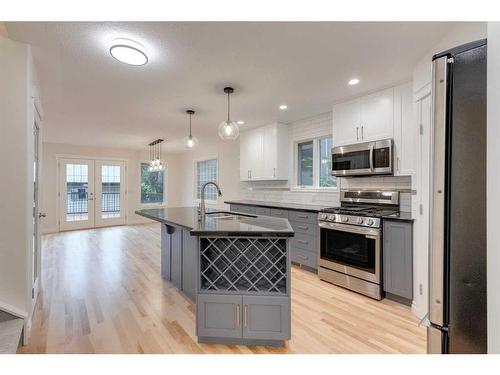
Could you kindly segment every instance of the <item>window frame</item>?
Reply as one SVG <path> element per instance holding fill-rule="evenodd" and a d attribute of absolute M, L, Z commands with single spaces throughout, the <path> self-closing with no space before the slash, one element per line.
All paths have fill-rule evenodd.
<path fill-rule="evenodd" d="M 139 171 L 138 188 L 139 192 L 138 197 L 139 206 L 144 207 L 163 207 L 167 206 L 167 173 L 168 167 L 166 162 L 162 161 L 163 166 L 164 164 L 163 187 L 163 198 L 161 203 L 142 203 L 141 199 L 142 193 L 141 187 L 142 171 L 142 164 L 150 164 L 150 160 L 140 160 L 138 169 Z"/>
<path fill-rule="evenodd" d="M 339 192 L 339 182 L 336 178 L 336 187 L 320 187 L 319 184 L 320 179 L 319 156 L 320 158 L 319 149 L 319 144 L 321 139 L 332 136 L 331 132 L 326 134 L 318 135 L 314 137 L 300 138 L 294 139 L 292 142 L 293 177 L 293 181 L 290 190 L 294 191 L 313 192 Z M 298 148 L 299 144 L 305 143 L 313 141 L 313 185 L 298 185 L 298 172 L 299 168 L 298 164 Z"/>
<path fill-rule="evenodd" d="M 219 159 L 218 154 L 214 156 L 210 156 L 206 157 L 198 158 L 193 161 L 193 203 L 197 204 L 201 202 L 201 199 L 197 197 L 197 174 L 198 172 L 197 163 L 212 160 L 216 160 L 216 180 L 215 182 L 219 185 L 220 170 L 219 166 Z M 216 205 L 219 201 L 219 196 L 215 200 L 205 199 L 205 203 L 211 205 Z"/>

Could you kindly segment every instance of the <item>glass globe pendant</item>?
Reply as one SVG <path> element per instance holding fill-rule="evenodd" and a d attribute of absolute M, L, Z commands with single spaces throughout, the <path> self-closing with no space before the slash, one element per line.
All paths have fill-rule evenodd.
<path fill-rule="evenodd" d="M 151 172 L 156 171 L 160 171 L 164 169 L 164 167 L 161 161 L 161 144 L 163 141 L 163 139 L 157 139 L 149 144 L 150 150 L 150 161 L 148 169 Z"/>
<path fill-rule="evenodd" d="M 198 146 L 198 140 L 196 137 L 192 136 L 192 115 L 196 112 L 193 110 L 187 110 L 186 113 L 189 114 L 189 134 L 188 136 L 184 138 L 184 143 L 186 148 L 188 149 L 192 149 Z"/>
<path fill-rule="evenodd" d="M 239 127 L 237 123 L 230 120 L 230 94 L 234 92 L 234 89 L 231 87 L 224 87 L 224 91 L 227 95 L 227 120 L 226 120 L 219 124 L 218 131 L 219 137 L 224 140 L 234 140 L 238 138 L 239 134 Z"/>

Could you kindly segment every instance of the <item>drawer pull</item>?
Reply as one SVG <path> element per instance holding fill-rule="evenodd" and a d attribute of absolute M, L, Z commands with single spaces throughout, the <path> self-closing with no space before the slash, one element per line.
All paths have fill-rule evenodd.
<path fill-rule="evenodd" d="M 298 214 L 297 217 L 307 219 L 305 218 L 309 218 L 309 216 L 308 215 Z"/>
<path fill-rule="evenodd" d="M 299 254 L 298 256 L 297 254 L 297 257 L 302 259 L 307 260 L 308 258 L 309 257 L 305 256 Z"/>
<path fill-rule="evenodd" d="M 297 226 L 297 228 L 304 230 L 308 230 L 309 227 L 307 226 Z"/>
<path fill-rule="evenodd" d="M 308 241 L 298 240 L 296 241 L 299 242 L 299 243 L 307 245 L 309 242 Z"/>

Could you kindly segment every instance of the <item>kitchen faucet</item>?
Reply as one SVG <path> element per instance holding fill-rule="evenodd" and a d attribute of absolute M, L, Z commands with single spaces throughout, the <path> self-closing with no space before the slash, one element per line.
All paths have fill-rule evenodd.
<path fill-rule="evenodd" d="M 201 188 L 200 195 L 200 217 L 202 221 L 203 219 L 204 221 L 206 208 L 205 207 L 205 188 L 209 185 L 214 185 L 217 190 L 218 196 L 221 197 L 222 193 L 219 187 L 215 182 L 209 181 L 204 184 Z"/>

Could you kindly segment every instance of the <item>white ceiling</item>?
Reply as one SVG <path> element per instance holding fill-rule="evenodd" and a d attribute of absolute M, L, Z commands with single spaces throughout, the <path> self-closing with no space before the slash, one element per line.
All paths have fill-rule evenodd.
<path fill-rule="evenodd" d="M 245 120 L 242 129 L 261 125 L 274 121 L 288 122 L 331 110 L 333 102 L 411 78 L 413 65 L 457 24 L 436 22 L 366 23 L 333 22 L 329 23 L 255 23 L 200 23 L 147 22 L 135 23 L 20 22 L 7 24 L 8 34 L 12 39 L 32 44 L 40 85 L 44 112 L 44 140 L 50 142 L 121 147 L 140 149 L 152 140 L 161 137 L 167 139 L 164 150 L 174 151 L 182 150 L 181 140 L 187 134 L 188 118 L 184 111 L 189 108 L 196 110 L 193 123 L 193 133 L 203 142 L 204 137 L 216 137 L 219 122 L 225 119 L 226 101 L 222 88 L 228 84 L 236 88 L 232 100 L 232 120 Z M 130 38 L 144 45 L 148 51 L 149 63 L 141 67 L 128 66 L 113 59 L 109 53 L 110 42 L 117 37 Z M 357 76 L 362 82 L 356 86 L 347 86 L 347 80 Z M 288 105 L 288 111 L 279 111 L 278 106 L 283 103 Z"/>

